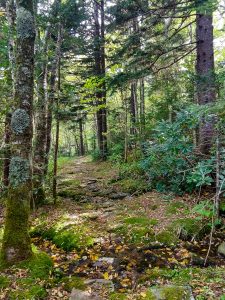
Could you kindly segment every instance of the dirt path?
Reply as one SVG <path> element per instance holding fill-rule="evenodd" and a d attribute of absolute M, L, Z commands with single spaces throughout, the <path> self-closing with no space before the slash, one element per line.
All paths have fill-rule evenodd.
<path fill-rule="evenodd" d="M 126 299 L 138 299 L 139 295 L 145 293 L 146 289 L 153 284 L 167 284 L 174 280 L 173 275 L 174 270 L 180 270 L 181 274 L 193 267 L 197 269 L 203 267 L 204 260 L 208 245 L 208 238 L 190 241 L 190 237 L 180 240 L 171 228 L 180 219 L 187 218 L 192 222 L 193 215 L 190 210 L 193 205 L 193 200 L 189 197 L 183 198 L 160 194 L 153 192 L 136 196 L 124 190 L 118 175 L 118 170 L 109 163 L 92 163 L 86 157 L 71 162 L 61 169 L 58 186 L 60 201 L 57 208 L 52 211 L 52 206 L 47 216 L 47 223 L 52 225 L 58 222 L 63 230 L 73 231 L 77 234 L 77 227 L 81 234 L 81 241 L 76 250 L 63 252 L 55 258 L 55 251 L 49 251 L 55 260 L 55 268 L 59 268 L 66 276 L 77 276 L 84 279 L 92 298 L 111 299 L 109 295 L 114 291 L 117 299 L 124 299 L 119 294 L 127 293 Z M 209 266 L 224 265 L 224 260 L 218 257 L 216 250 L 221 238 L 217 238 L 214 242 L 209 260 Z M 198 294 L 198 286 L 192 285 L 195 294 Z M 49 242 L 49 250 L 52 246 L 52 242 Z M 184 284 L 190 284 L 193 278 Z"/>
<path fill-rule="evenodd" d="M 129 180 L 120 177 L 118 169 L 109 162 L 91 162 L 87 157 L 68 161 L 61 169 L 58 180 L 58 202 L 56 206 L 48 205 L 41 208 L 34 214 L 31 234 L 33 243 L 41 250 L 49 254 L 54 262 L 54 267 L 49 280 L 43 283 L 47 288 L 48 296 L 43 299 L 69 299 L 71 292 L 75 293 L 73 299 L 77 300 L 83 295 L 81 299 L 104 300 L 129 300 L 154 299 L 149 296 L 149 287 L 157 285 L 175 285 L 191 287 L 194 295 L 203 297 L 195 299 L 220 299 L 221 295 L 225 294 L 225 260 L 217 255 L 217 248 L 221 241 L 221 233 L 215 236 L 209 258 L 207 268 L 203 267 L 204 261 L 208 247 L 208 232 L 205 225 L 201 228 L 192 211 L 194 200 L 190 196 L 179 197 L 151 192 L 138 195 L 139 186 L 134 192 L 133 180 L 129 187 Z M 184 299 L 175 297 L 170 299 Z M 79 290 L 85 289 L 85 293 Z"/>

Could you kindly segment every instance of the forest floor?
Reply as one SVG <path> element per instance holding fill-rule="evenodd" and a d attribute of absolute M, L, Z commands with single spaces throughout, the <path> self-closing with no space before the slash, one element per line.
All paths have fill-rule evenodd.
<path fill-rule="evenodd" d="M 58 182 L 58 201 L 56 205 L 51 204 L 45 205 L 32 214 L 31 223 L 31 232 L 33 247 L 37 257 L 27 263 L 23 263 L 3 271 L 0 276 L 0 299 L 69 299 L 72 291 L 73 299 L 111 300 L 160 299 L 176 300 L 183 299 L 194 299 L 190 297 L 180 296 L 179 289 L 189 287 L 196 299 L 225 299 L 225 258 L 218 255 L 217 249 L 224 237 L 224 230 L 219 230 L 214 235 L 208 259 L 205 266 L 205 259 L 209 248 L 210 221 L 193 211 L 197 201 L 194 196 L 186 195 L 182 197 L 154 192 L 140 193 L 140 182 L 135 186 L 134 181 L 120 177 L 118 168 L 110 162 L 91 162 L 89 158 L 84 158 L 69 160 L 61 167 Z M 155 298 L 150 288 L 154 286 L 164 286 L 164 298 Z"/>

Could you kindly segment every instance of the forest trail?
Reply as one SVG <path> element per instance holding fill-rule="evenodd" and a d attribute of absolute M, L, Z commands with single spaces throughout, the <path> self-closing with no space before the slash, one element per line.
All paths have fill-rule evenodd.
<path fill-rule="evenodd" d="M 40 208 L 33 214 L 31 231 L 32 241 L 38 250 L 44 251 L 52 258 L 54 265 L 47 278 L 40 282 L 47 293 L 44 298 L 17 298 L 21 299 L 69 299 L 72 291 L 71 299 L 114 300 L 134 300 L 151 299 L 149 289 L 153 286 L 160 286 L 175 285 L 175 292 L 178 286 L 190 286 L 195 296 L 203 294 L 207 297 L 202 299 L 220 299 L 219 295 L 225 293 L 225 260 L 217 255 L 217 248 L 221 241 L 221 235 L 214 238 L 208 262 L 207 269 L 203 266 L 208 247 L 208 232 L 204 230 L 200 231 L 198 222 L 194 220 L 195 216 L 192 210 L 195 201 L 191 196 L 177 197 L 170 194 L 162 194 L 155 192 L 148 192 L 139 194 L 138 189 L 135 193 L 133 186 L 129 186 L 129 181 L 120 176 L 118 168 L 110 162 L 93 162 L 87 157 L 75 159 L 70 159 L 60 167 L 58 179 L 58 201 L 56 206 L 46 205 Z M 5 274 L 14 280 L 19 276 L 26 277 L 27 273 L 20 269 L 8 270 Z M 18 293 L 18 285 L 11 286 L 11 291 Z M 172 300 L 192 299 L 172 296 Z"/>
<path fill-rule="evenodd" d="M 47 214 L 47 226 L 55 226 L 68 233 L 69 242 L 66 238 L 46 236 L 49 240 L 44 243 L 36 237 L 36 244 L 48 252 L 54 260 L 55 271 L 63 274 L 63 276 L 77 276 L 83 279 L 93 299 L 132 299 L 141 299 L 139 295 L 145 295 L 148 288 L 153 285 L 163 285 L 173 282 L 181 284 L 191 284 L 194 293 L 198 295 L 202 282 L 202 278 L 199 274 L 199 268 L 202 268 L 208 247 L 208 237 L 197 241 L 193 238 L 191 242 L 189 235 L 194 234 L 194 226 L 182 224 L 184 218 L 194 224 L 194 215 L 191 211 L 194 200 L 188 196 L 182 198 L 171 195 L 160 194 L 156 192 L 150 192 L 139 195 L 131 189 L 133 193 L 129 193 L 129 183 L 120 177 L 118 168 L 109 162 L 91 162 L 89 158 L 83 157 L 68 162 L 59 172 L 58 187 L 58 194 L 61 200 L 54 210 L 51 205 Z M 225 261 L 217 256 L 217 246 L 220 241 L 219 237 L 214 241 L 209 259 L 209 265 L 213 266 L 218 265 L 222 267 Z M 62 294 L 65 293 L 65 284 L 53 289 L 49 299 L 58 299 L 52 296 L 60 290 Z M 181 235 L 186 233 L 188 238 L 179 239 L 173 230 L 176 225 Z M 196 274 L 189 278 L 190 267 L 196 267 Z M 71 286 L 76 287 L 76 280 L 71 282 Z M 201 270 L 205 280 L 207 275 Z M 40 216 L 46 208 L 39 212 Z M 182 227 L 190 226 L 182 231 Z M 214 284 L 210 283 L 210 289 Z M 127 298 L 123 298 L 125 292 Z M 58 246 L 53 246 L 52 242 Z M 218 291 L 218 282 L 216 287 Z"/>

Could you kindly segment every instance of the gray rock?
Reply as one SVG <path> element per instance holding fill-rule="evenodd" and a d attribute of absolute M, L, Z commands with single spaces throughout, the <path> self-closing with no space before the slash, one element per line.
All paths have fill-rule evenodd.
<path fill-rule="evenodd" d="M 114 200 L 125 199 L 123 198 L 127 197 L 131 195 L 127 193 L 121 193 L 123 192 L 119 193 L 116 193 L 109 195 L 109 199 L 110 198 Z"/>
<path fill-rule="evenodd" d="M 102 300 L 102 299 L 96 296 L 91 295 L 86 291 L 82 291 L 74 288 L 72 291 L 69 299 L 72 300 Z"/>
<path fill-rule="evenodd" d="M 118 260 L 113 257 L 103 257 L 99 258 L 95 263 L 94 266 L 97 267 L 103 267 L 109 265 L 114 265 L 114 266 L 118 264 Z"/>
<path fill-rule="evenodd" d="M 218 250 L 218 254 L 223 255 L 221 256 L 225 257 L 225 242 L 223 242 L 219 245 Z"/>
<path fill-rule="evenodd" d="M 162 286 L 154 287 L 150 288 L 151 295 L 154 300 L 166 300 L 170 295 L 170 299 L 172 299 L 172 296 L 174 292 L 174 299 L 179 300 L 194 300 L 194 299 L 191 288 L 190 286 L 182 286 L 168 285 L 164 285 L 166 286 Z"/>
<path fill-rule="evenodd" d="M 101 290 L 102 286 L 106 287 L 111 292 L 113 292 L 115 289 L 113 282 L 111 280 L 101 279 L 89 279 L 91 280 L 87 280 L 86 279 L 85 284 L 92 287 L 92 289 L 96 291 L 97 290 Z"/>

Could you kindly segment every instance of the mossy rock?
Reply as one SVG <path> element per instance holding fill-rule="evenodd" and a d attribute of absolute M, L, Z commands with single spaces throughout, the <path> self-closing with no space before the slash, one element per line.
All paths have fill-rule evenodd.
<path fill-rule="evenodd" d="M 157 241 L 165 245 L 171 246 L 169 245 L 177 244 L 179 240 L 173 231 L 166 230 L 161 232 L 156 235 L 156 241 Z"/>
<path fill-rule="evenodd" d="M 202 220 L 190 218 L 186 218 L 184 219 L 180 219 L 176 220 L 172 223 L 170 228 L 178 235 L 180 239 L 185 240 L 189 240 L 193 238 L 197 239 L 201 239 L 202 238 L 209 233 L 211 229 L 209 224 Z"/>
<path fill-rule="evenodd" d="M 87 287 L 82 278 L 76 276 L 72 276 L 70 277 L 64 277 L 62 280 L 63 285 L 65 290 L 69 292 L 71 292 L 73 288 L 81 290 L 85 290 Z"/>
<path fill-rule="evenodd" d="M 151 280 L 153 281 L 158 280 L 169 280 L 179 284 L 188 284 L 192 278 L 193 272 L 193 268 L 178 268 L 174 269 L 168 268 L 162 268 L 157 267 L 153 268 L 147 269 L 145 274 L 140 278 L 140 282 L 143 282 Z M 194 269 L 194 271 L 197 275 L 198 270 Z"/>
<path fill-rule="evenodd" d="M 149 300 L 190 300 L 192 299 L 192 295 L 191 291 L 189 287 L 175 286 L 171 286 L 167 285 L 169 286 L 158 287 L 154 287 L 150 289 L 147 293 L 147 297 L 144 299 Z"/>
<path fill-rule="evenodd" d="M 80 190 L 76 189 L 64 189 L 58 192 L 58 196 L 65 198 L 69 198 L 75 201 L 78 201 L 82 200 L 85 195 L 85 192 L 83 190 L 79 189 Z"/>
<path fill-rule="evenodd" d="M 139 179 L 127 178 L 119 181 L 114 184 L 113 185 L 119 189 L 121 191 L 125 193 L 134 194 L 140 194 L 145 192 L 148 191 L 148 186 L 146 182 L 142 179 Z"/>
<path fill-rule="evenodd" d="M 31 234 L 32 237 L 40 236 L 45 239 L 50 240 L 58 247 L 63 249 L 66 251 L 70 251 L 74 249 L 80 250 L 82 248 L 88 247 L 94 244 L 94 238 L 89 234 L 87 229 L 82 225 L 82 226 L 78 225 L 74 226 L 70 225 L 69 229 L 59 224 L 54 225 L 53 227 L 47 228 L 42 224 L 32 229 Z"/>
<path fill-rule="evenodd" d="M 134 244 L 147 244 L 152 241 L 154 240 L 154 232 L 152 228 L 152 226 L 140 225 L 135 225 L 137 226 L 130 224 L 122 224 L 122 225 L 118 227 L 113 230 L 112 231 L 118 234 L 123 237 L 126 241 L 127 243 Z"/>
<path fill-rule="evenodd" d="M 71 179 L 67 180 L 64 180 L 60 182 L 59 183 L 58 185 L 59 189 L 65 187 L 72 187 L 76 188 L 74 187 L 79 187 L 81 183 L 80 180 L 76 179 Z"/>

